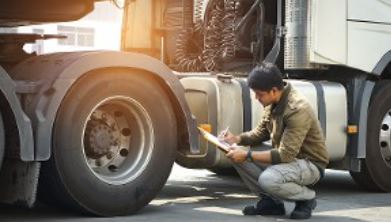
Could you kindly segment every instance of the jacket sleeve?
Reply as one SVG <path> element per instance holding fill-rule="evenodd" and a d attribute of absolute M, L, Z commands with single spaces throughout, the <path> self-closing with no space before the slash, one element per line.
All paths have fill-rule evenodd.
<path fill-rule="evenodd" d="M 293 161 L 296 157 L 299 152 L 305 138 L 311 127 L 313 118 L 312 120 L 310 113 L 305 109 L 299 109 L 286 116 L 284 121 L 285 125 L 285 129 L 284 129 L 279 148 L 275 148 L 271 150 L 272 164 L 287 163 Z"/>
<path fill-rule="evenodd" d="M 240 140 L 239 145 L 248 146 L 254 146 L 259 144 L 270 139 L 270 133 L 268 129 L 267 130 L 267 125 L 269 125 L 271 112 L 270 113 L 270 108 L 267 109 L 265 108 L 263 115 L 260 122 L 259 123 L 254 129 L 248 132 L 243 133 L 238 136 L 240 136 Z"/>

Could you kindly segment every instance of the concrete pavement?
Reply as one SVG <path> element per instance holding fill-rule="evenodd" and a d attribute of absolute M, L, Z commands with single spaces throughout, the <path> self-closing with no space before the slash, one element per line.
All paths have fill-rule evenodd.
<path fill-rule="evenodd" d="M 16 207 L 0 206 L 0 221 L 7 221 L 160 221 L 164 222 L 179 221 L 183 222 L 192 221 L 290 221 L 289 214 L 294 208 L 294 203 L 286 203 L 287 215 L 278 217 L 246 216 L 241 215 L 241 209 L 246 205 L 255 203 L 258 199 L 251 194 L 238 177 L 227 177 L 219 176 L 206 170 L 192 170 L 183 168 L 176 165 L 166 185 L 156 198 L 150 204 L 135 215 L 110 218 L 98 218 L 87 216 L 81 216 L 75 213 L 39 204 L 32 210 L 21 209 Z M 373 193 L 363 190 L 356 186 L 347 172 L 337 171 L 327 171 L 324 179 L 316 187 L 318 194 L 318 206 L 311 221 L 389 221 L 391 217 L 391 193 Z"/>

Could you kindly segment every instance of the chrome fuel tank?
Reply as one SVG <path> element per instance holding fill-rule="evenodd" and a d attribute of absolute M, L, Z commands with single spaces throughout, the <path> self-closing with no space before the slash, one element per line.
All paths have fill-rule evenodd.
<path fill-rule="evenodd" d="M 208 75 L 204 77 L 191 77 L 180 79 L 185 89 L 185 97 L 188 102 L 190 109 L 197 119 L 197 124 L 209 124 L 211 127 L 211 133 L 216 135 L 227 127 L 235 134 L 240 134 L 243 130 L 243 114 L 242 89 L 240 81 L 232 78 L 215 78 L 217 77 Z M 199 137 L 201 154 L 192 157 L 188 159 L 184 158 L 179 160 L 179 164 L 188 167 L 198 167 L 202 168 L 219 166 L 220 167 L 228 167 L 230 164 L 224 154 L 217 150 L 213 144 L 207 142 Z"/>
<path fill-rule="evenodd" d="M 306 97 L 314 111 L 315 115 L 317 116 L 326 139 L 326 144 L 331 160 L 340 160 L 345 156 L 347 143 L 347 138 L 346 129 L 348 124 L 347 101 L 346 90 L 341 84 L 332 82 L 305 81 L 289 80 L 288 82 L 301 93 Z M 252 120 L 252 128 L 254 128 L 258 123 L 261 117 L 263 108 L 255 98 L 254 94 L 251 92 Z"/>

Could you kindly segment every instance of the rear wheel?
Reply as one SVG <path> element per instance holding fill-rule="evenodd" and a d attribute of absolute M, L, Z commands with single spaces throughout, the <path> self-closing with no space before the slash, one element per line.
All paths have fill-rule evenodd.
<path fill-rule="evenodd" d="M 363 167 L 361 172 L 352 174 L 354 180 L 359 184 L 367 189 L 390 192 L 391 190 L 391 165 L 391 81 L 384 81 L 376 85 L 371 98 L 371 102 L 368 114 L 368 120 L 367 143 L 365 164 Z"/>
<path fill-rule="evenodd" d="M 41 186 L 39 192 L 43 197 L 52 198 L 66 206 L 96 215 L 107 216 L 131 214 L 148 204 L 156 195 L 164 185 L 169 175 L 175 158 L 176 146 L 176 120 L 168 98 L 163 88 L 147 74 L 141 72 L 130 75 L 121 69 L 109 74 L 95 74 L 83 79 L 77 83 L 66 97 L 57 116 L 53 134 L 53 143 L 52 156 L 49 162 L 43 164 L 42 171 Z"/>
<path fill-rule="evenodd" d="M 350 171 L 350 174 L 354 181 L 360 186 L 365 189 L 372 191 L 378 191 L 379 189 L 375 182 L 373 180 L 369 173 L 365 162 L 363 162 L 361 166 L 361 171 L 359 172 Z"/>

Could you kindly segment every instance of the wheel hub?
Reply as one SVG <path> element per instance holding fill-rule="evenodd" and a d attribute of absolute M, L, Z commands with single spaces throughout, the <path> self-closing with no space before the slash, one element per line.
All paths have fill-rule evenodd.
<path fill-rule="evenodd" d="M 119 130 L 120 128 L 116 119 L 116 115 L 109 112 L 103 107 L 103 108 L 95 110 L 92 114 L 89 121 L 87 123 L 84 139 L 86 157 L 89 163 L 90 167 L 97 169 L 102 168 L 106 168 L 112 171 L 116 171 L 118 166 L 120 162 L 115 162 L 113 162 L 117 164 L 110 165 L 114 160 L 118 160 L 121 150 L 128 150 L 128 148 L 121 147 L 120 142 L 123 141 L 130 142 L 130 137 L 124 140 L 123 136 L 121 135 Z M 121 161 L 121 157 L 118 161 Z"/>
<path fill-rule="evenodd" d="M 88 138 L 86 149 L 87 156 L 97 159 L 107 154 L 107 153 L 113 148 L 111 147 L 116 145 L 118 140 L 113 133 L 112 129 L 102 120 L 98 121 L 90 121 L 87 128 L 90 130 L 87 132 Z"/>

